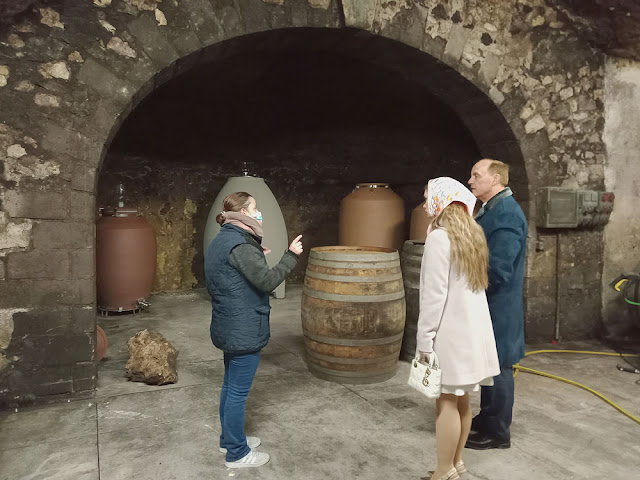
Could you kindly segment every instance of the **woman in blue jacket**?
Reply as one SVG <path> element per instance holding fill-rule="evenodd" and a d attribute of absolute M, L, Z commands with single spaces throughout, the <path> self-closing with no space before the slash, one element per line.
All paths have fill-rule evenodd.
<path fill-rule="evenodd" d="M 269 319 L 269 293 L 282 282 L 295 266 L 302 251 L 301 235 L 294 240 L 277 265 L 269 269 L 261 243 L 263 235 L 262 216 L 258 210 L 255 199 L 245 192 L 237 192 L 227 196 L 223 203 L 224 211 L 215 218 L 222 227 L 219 233 L 213 240 L 205 253 L 205 273 L 207 288 L 212 299 L 212 318 L 210 332 L 213 344 L 224 352 L 225 373 L 221 392 L 219 413 L 221 425 L 220 450 L 226 453 L 226 466 L 230 468 L 257 467 L 269 462 L 269 454 L 253 450 L 261 443 L 258 437 L 246 437 L 244 431 L 245 404 L 259 361 L 261 349 L 265 347 L 270 336 Z"/>

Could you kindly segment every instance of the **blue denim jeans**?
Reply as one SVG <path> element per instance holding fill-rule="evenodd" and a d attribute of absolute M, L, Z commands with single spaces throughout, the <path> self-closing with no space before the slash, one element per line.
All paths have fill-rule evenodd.
<path fill-rule="evenodd" d="M 249 453 L 250 449 L 247 444 L 244 429 L 245 405 L 258 365 L 260 357 L 260 351 L 254 353 L 237 355 L 224 353 L 225 374 L 220 399 L 220 407 L 219 411 L 221 427 L 220 447 L 227 448 L 226 461 L 230 462 L 241 459 Z"/>
<path fill-rule="evenodd" d="M 510 427 L 512 420 L 512 412 L 514 401 L 514 388 L 513 367 L 501 368 L 501 372 L 499 376 L 494 377 L 494 386 L 490 387 L 482 387 L 481 392 L 481 410 L 478 416 L 474 420 L 473 424 L 474 428 L 486 434 L 492 438 L 503 440 L 510 440 Z"/>

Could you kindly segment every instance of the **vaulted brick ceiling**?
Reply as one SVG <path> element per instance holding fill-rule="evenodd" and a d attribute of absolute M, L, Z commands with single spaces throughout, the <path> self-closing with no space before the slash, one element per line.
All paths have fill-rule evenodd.
<path fill-rule="evenodd" d="M 640 60 L 640 0 L 545 0 L 548 4 L 563 14 L 574 29 L 596 47 L 610 55 Z M 37 0 L 0 0 L 0 24 L 11 23 L 12 18 L 28 9 Z M 54 5 L 78 0 L 41 0 L 37 3 Z"/>

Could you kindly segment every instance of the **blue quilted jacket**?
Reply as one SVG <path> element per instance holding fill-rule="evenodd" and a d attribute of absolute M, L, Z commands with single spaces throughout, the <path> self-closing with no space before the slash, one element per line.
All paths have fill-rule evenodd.
<path fill-rule="evenodd" d="M 261 291 L 253 285 L 235 268 L 230 263 L 230 255 L 232 250 L 239 245 L 249 243 L 255 245 L 262 256 L 262 248 L 252 235 L 235 226 L 227 224 L 223 226 L 208 248 L 205 257 L 205 274 L 207 288 L 212 299 L 212 317 L 210 329 L 211 338 L 214 345 L 225 352 L 237 354 L 256 352 L 266 346 L 270 335 L 269 320 L 270 307 L 269 302 L 269 292 Z"/>

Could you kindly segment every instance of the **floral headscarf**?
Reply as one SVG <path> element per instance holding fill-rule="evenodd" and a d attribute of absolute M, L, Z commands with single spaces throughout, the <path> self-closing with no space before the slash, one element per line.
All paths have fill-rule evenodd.
<path fill-rule="evenodd" d="M 459 202 L 465 205 L 469 214 L 472 215 L 476 204 L 476 198 L 471 191 L 466 188 L 461 182 L 449 177 L 440 177 L 429 180 L 427 187 L 428 191 L 427 204 L 429 216 L 434 217 L 441 213 L 447 206 L 454 202 Z"/>

